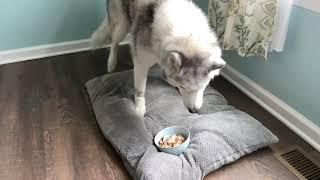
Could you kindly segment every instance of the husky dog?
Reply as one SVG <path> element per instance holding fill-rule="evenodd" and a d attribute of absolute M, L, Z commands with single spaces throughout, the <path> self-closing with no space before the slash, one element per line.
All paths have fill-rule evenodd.
<path fill-rule="evenodd" d="M 160 65 L 169 84 L 177 88 L 182 96 L 184 104 L 192 113 L 197 112 L 202 105 L 203 101 L 203 94 L 206 87 L 214 76 L 218 75 L 225 62 L 221 57 L 221 51 L 215 34 L 211 29 L 204 13 L 191 0 L 107 0 L 108 15 L 92 36 L 93 47 L 97 47 L 111 43 L 111 47 L 108 62 L 108 71 L 112 72 L 115 68 L 117 61 L 117 54 L 120 41 L 129 33 L 131 34 L 131 53 L 134 65 L 134 85 L 136 89 L 135 104 L 138 114 L 143 116 L 145 112 L 145 100 L 144 95 L 149 68 L 156 64 Z"/>

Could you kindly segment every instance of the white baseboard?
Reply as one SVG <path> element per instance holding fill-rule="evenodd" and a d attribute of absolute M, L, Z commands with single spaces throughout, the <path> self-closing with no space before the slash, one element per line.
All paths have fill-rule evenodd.
<path fill-rule="evenodd" d="M 0 51 L 0 65 L 18 62 L 48 57 L 60 55 L 74 53 L 78 52 L 87 51 L 91 49 L 90 44 L 90 39 L 82 39 L 84 40 L 79 40 L 66 42 L 58 43 L 47 45 L 42 45 L 28 48 L 24 48 L 5 51 Z M 128 40 L 126 38 L 124 41 L 119 44 L 128 44 Z"/>
<path fill-rule="evenodd" d="M 89 50 L 90 48 L 89 39 L 85 39 L 83 40 L 79 40 L 75 41 L 58 43 L 54 44 L 37 46 L 34 47 L 17 49 L 5 51 L 0 52 L 0 65 L 5 64 L 24 61 L 31 60 L 48 57 L 77 52 Z"/>
<path fill-rule="evenodd" d="M 228 65 L 222 70 L 222 76 L 234 85 L 251 98 L 269 112 L 306 141 L 319 151 L 320 151 L 320 128 L 314 124 L 308 119 L 304 116 L 279 99 L 256 83 L 251 80 L 230 66 Z"/>

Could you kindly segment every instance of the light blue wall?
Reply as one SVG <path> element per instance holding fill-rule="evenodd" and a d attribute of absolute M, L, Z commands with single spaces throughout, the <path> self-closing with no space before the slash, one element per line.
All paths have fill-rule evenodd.
<path fill-rule="evenodd" d="M 256 58 L 241 58 L 233 53 L 226 54 L 225 58 L 230 65 L 263 87 L 301 113 L 320 127 L 320 48 L 319 44 L 320 40 L 320 14 L 309 11 L 301 8 L 295 7 L 292 13 L 286 44 L 284 51 L 280 53 L 273 53 L 269 54 L 267 62 Z"/>
<path fill-rule="evenodd" d="M 195 2 L 200 6 L 198 7 L 202 8 L 203 11 L 207 12 L 208 6 L 208 0 L 194 0 L 194 2 Z"/>
<path fill-rule="evenodd" d="M 105 8 L 105 0 L 1 0 L 0 7 L 0 51 L 3 50 L 13 49 L 60 42 L 88 38 L 104 16 Z"/>
<path fill-rule="evenodd" d="M 0 7 L 0 51 L 49 44 L 67 41 L 79 40 L 89 38 L 92 33 L 101 21 L 105 14 L 105 0 L 1 0 Z M 195 0 L 203 7 L 207 8 L 207 0 Z"/>
<path fill-rule="evenodd" d="M 225 60 L 234 68 L 254 81 L 288 104 L 320 127 L 320 44 L 320 14 L 298 7 L 294 7 L 290 21 L 289 29 L 285 49 L 282 53 L 269 53 L 267 61 L 253 57 L 251 58 L 241 58 L 234 53 L 226 52 L 224 55 Z M 207 0 L 199 0 L 198 4 L 206 11 L 208 2 Z"/>

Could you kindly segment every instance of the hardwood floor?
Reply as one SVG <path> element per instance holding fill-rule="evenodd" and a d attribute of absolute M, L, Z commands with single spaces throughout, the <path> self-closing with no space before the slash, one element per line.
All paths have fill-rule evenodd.
<path fill-rule="evenodd" d="M 101 133 L 90 108 L 87 104 L 87 99 L 83 96 L 84 84 L 89 79 L 106 73 L 107 65 L 107 53 L 105 49 L 93 52 L 86 52 L 66 55 L 31 61 L 0 66 L 0 174 L 0 179 L 6 180 L 67 179 L 87 180 L 92 179 L 131 179 L 118 156 L 111 146 L 104 138 Z M 290 172 L 273 156 L 273 152 L 270 148 L 266 148 L 243 158 L 235 163 L 228 165 L 206 177 L 206 180 L 221 179 L 298 179 Z M 271 148 L 276 150 L 295 144 L 299 145 L 316 157 L 320 157 L 318 153 L 304 141 L 246 96 L 222 78 L 217 78 L 214 82 L 214 87 L 224 94 L 231 104 L 257 118 L 280 138 L 280 142 Z M 128 49 L 124 46 L 119 53 L 119 65 L 117 70 L 129 69 L 131 65 Z"/>

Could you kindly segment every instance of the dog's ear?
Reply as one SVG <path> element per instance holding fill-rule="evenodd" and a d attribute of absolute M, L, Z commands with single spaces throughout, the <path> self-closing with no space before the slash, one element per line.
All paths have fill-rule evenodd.
<path fill-rule="evenodd" d="M 215 77 L 214 76 L 218 75 L 220 71 L 226 64 L 226 63 L 222 58 L 218 58 L 214 60 L 210 66 L 208 72 L 209 76 L 211 79 Z"/>
<path fill-rule="evenodd" d="M 211 56 L 210 59 L 211 64 L 208 71 L 211 72 L 209 71 L 219 70 L 217 69 L 222 69 L 226 64 L 226 62 L 220 57 L 215 56 Z"/>
<path fill-rule="evenodd" d="M 179 71 L 181 70 L 182 58 L 181 54 L 178 52 L 173 51 L 169 53 L 165 61 L 166 61 L 166 63 L 168 67 L 169 68 L 173 71 Z"/>
<path fill-rule="evenodd" d="M 221 58 L 217 61 L 214 61 L 211 65 L 209 69 L 209 72 L 214 70 L 221 69 L 226 65 L 226 62 L 222 59 Z"/>

